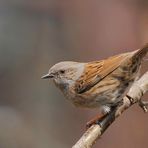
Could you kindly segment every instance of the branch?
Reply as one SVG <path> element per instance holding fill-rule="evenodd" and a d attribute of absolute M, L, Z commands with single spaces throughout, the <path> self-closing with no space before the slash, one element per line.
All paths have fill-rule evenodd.
<path fill-rule="evenodd" d="M 142 101 L 141 99 L 144 94 L 148 91 L 148 72 L 146 72 L 140 79 L 133 84 L 128 93 L 126 97 L 123 98 L 123 102 L 119 107 L 114 110 L 108 115 L 103 119 L 101 120 L 100 124 L 92 125 L 83 135 L 79 140 L 72 148 L 91 148 L 106 130 L 115 120 L 118 117 L 127 109 L 131 106 L 136 103 L 139 103 L 139 106 L 144 110 L 142 111 L 146 112 L 148 111 L 147 106 L 148 106 L 148 102 Z"/>

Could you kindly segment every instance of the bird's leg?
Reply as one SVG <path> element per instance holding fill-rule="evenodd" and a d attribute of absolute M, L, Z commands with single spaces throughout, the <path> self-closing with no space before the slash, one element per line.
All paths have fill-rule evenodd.
<path fill-rule="evenodd" d="M 86 123 L 86 129 L 90 128 L 91 126 L 95 124 L 99 124 L 99 120 L 100 121 L 108 115 L 108 113 L 104 114 L 101 114 L 96 116 L 92 119 Z"/>
<path fill-rule="evenodd" d="M 116 104 L 110 108 L 110 111 L 105 113 L 106 114 L 99 115 L 94 118 L 88 122 L 87 121 L 86 127 L 87 129 L 93 125 L 95 124 L 99 124 L 102 128 L 102 130 L 104 130 L 114 121 L 115 117 L 116 110 L 119 108 L 117 107 L 119 107 L 123 104 L 123 100 L 120 101 Z"/>

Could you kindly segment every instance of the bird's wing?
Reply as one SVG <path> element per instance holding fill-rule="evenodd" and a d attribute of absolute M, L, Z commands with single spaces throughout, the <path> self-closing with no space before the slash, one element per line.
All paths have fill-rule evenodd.
<path fill-rule="evenodd" d="M 89 90 L 98 83 L 111 73 L 119 67 L 123 61 L 125 61 L 128 54 L 126 52 L 125 54 L 121 54 L 116 56 L 111 57 L 105 60 L 99 61 L 90 62 L 86 64 L 83 74 L 76 82 L 75 85 L 75 91 L 80 94 L 81 94 Z"/>

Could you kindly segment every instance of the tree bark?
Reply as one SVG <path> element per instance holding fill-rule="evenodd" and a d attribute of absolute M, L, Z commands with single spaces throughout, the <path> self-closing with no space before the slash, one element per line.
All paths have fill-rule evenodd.
<path fill-rule="evenodd" d="M 118 117 L 127 109 L 133 105 L 133 104 L 138 103 L 138 105 L 142 108 L 144 112 L 147 112 L 148 110 L 147 111 L 148 102 L 144 101 L 141 100 L 142 96 L 148 91 L 148 72 L 146 72 L 140 79 L 133 84 L 128 93 L 123 99 L 123 101 L 121 105 L 119 105 L 119 107 L 112 111 L 104 118 L 100 121 L 100 124 L 92 125 L 83 135 L 78 141 L 72 148 L 92 148 L 92 147 L 101 136 L 106 130 L 116 119 Z"/>

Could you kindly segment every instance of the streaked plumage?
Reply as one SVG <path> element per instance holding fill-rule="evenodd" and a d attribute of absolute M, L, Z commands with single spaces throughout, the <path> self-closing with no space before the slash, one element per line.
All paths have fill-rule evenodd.
<path fill-rule="evenodd" d="M 68 100 L 70 100 L 75 106 L 82 107 L 92 108 L 105 106 L 109 108 L 109 107 L 114 106 L 119 102 L 126 93 L 132 84 L 138 76 L 142 60 L 148 51 L 148 43 L 142 48 L 132 52 L 125 53 L 111 57 L 107 59 L 99 61 L 95 61 L 86 63 L 72 62 L 67 61 L 58 63 L 52 67 L 47 75 L 43 76 L 43 78 L 53 78 L 54 82 L 55 82 L 56 86 L 60 88 Z"/>

